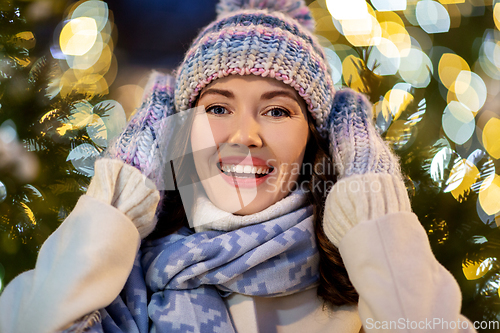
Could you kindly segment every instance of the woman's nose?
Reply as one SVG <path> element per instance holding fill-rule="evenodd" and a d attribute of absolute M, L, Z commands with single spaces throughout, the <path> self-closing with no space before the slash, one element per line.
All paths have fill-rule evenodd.
<path fill-rule="evenodd" d="M 233 144 L 244 145 L 250 148 L 255 147 L 262 147 L 263 143 L 261 129 L 260 125 L 254 117 L 250 116 L 241 115 L 236 117 L 231 133 L 228 139 L 228 144 Z"/>

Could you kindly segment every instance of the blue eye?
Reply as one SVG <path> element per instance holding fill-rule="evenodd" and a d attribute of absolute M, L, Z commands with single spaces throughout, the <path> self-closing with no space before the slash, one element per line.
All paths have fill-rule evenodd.
<path fill-rule="evenodd" d="M 216 115 L 223 115 L 228 113 L 227 109 L 221 106 L 216 106 L 218 105 L 214 106 L 213 106 L 207 109 L 206 112 L 209 113 Z"/>
<path fill-rule="evenodd" d="M 290 112 L 280 108 L 273 108 L 265 113 L 274 118 L 289 117 L 290 117 Z"/>

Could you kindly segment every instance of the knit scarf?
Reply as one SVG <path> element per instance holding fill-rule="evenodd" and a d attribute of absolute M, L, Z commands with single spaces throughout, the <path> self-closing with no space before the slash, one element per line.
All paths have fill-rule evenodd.
<path fill-rule="evenodd" d="M 229 231 L 209 230 L 194 233 L 186 228 L 160 239 L 144 242 L 137 256 L 131 273 L 121 294 L 107 307 L 101 310 L 102 322 L 94 324 L 91 332 L 139 332 L 235 332 L 223 298 L 233 292 L 253 296 L 282 296 L 310 288 L 318 279 L 318 254 L 316 246 L 313 222 L 312 207 L 303 205 L 305 196 L 303 192 L 295 192 L 258 214 L 261 221 L 252 216 L 239 217 L 230 214 L 210 226 L 215 230 L 219 224 L 227 228 L 228 222 L 237 229 Z M 217 210 L 209 200 L 204 200 L 202 209 L 216 215 Z"/>

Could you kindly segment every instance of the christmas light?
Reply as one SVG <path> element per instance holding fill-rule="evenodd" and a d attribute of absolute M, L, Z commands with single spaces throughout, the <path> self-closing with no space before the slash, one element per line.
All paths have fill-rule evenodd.
<path fill-rule="evenodd" d="M 429 0 L 423 0 L 418 2 L 416 6 L 416 18 L 419 24 L 423 30 L 430 34 L 448 32 L 450 28 L 450 17 L 445 7 L 439 3 L 435 1 Z"/>
<path fill-rule="evenodd" d="M 470 71 L 470 68 L 466 61 L 460 56 L 452 53 L 444 53 L 439 60 L 438 69 L 439 78 L 441 82 L 446 88 L 450 89 L 460 73 L 460 72 L 465 71 Z"/>
<path fill-rule="evenodd" d="M 464 144 L 473 135 L 475 128 L 474 114 L 466 106 L 461 103 L 456 101 L 453 101 L 448 104 L 443 113 L 442 118 L 442 123 L 443 129 L 449 139 L 458 144 Z"/>
<path fill-rule="evenodd" d="M 379 11 L 397 11 L 404 10 L 408 7 L 407 6 L 406 0 L 373 0 L 371 1 L 374 7 Z"/>
<path fill-rule="evenodd" d="M 94 19 L 86 17 L 81 17 L 73 19 L 66 23 L 61 32 L 59 39 L 59 44 L 62 52 L 67 55 L 81 56 L 88 52 L 93 46 L 96 41 L 98 32 L 96 22 Z"/>
<path fill-rule="evenodd" d="M 461 71 L 457 77 L 454 86 L 454 91 L 457 98 L 459 102 L 460 102 L 473 112 L 474 114 L 482 108 L 486 100 L 487 94 L 487 89 L 485 84 L 481 77 L 475 73 L 470 71 Z"/>
<path fill-rule="evenodd" d="M 381 38 L 380 43 L 372 48 L 368 58 L 367 67 L 372 70 L 375 74 L 385 76 L 390 75 L 394 75 L 398 71 L 400 64 L 400 58 L 399 51 L 396 45 L 390 40 L 385 38 Z"/>
<path fill-rule="evenodd" d="M 482 142 L 484 147 L 490 156 L 495 159 L 500 159 L 500 118 L 493 117 L 488 120 L 482 131 Z"/>

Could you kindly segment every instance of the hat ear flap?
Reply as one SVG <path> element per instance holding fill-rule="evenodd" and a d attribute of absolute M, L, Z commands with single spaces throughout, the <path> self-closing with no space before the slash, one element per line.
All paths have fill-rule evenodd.
<path fill-rule="evenodd" d="M 155 181 L 159 179 L 161 170 L 159 170 L 162 164 L 161 157 L 159 150 L 162 145 L 161 141 L 164 136 L 163 129 L 166 118 L 176 113 L 174 102 L 174 98 L 175 78 L 171 75 L 153 71 L 148 80 L 140 106 L 130 120 L 124 130 L 115 140 L 109 148 L 105 155 L 110 158 L 120 159 L 126 163 L 137 168 L 145 175 Z"/>

